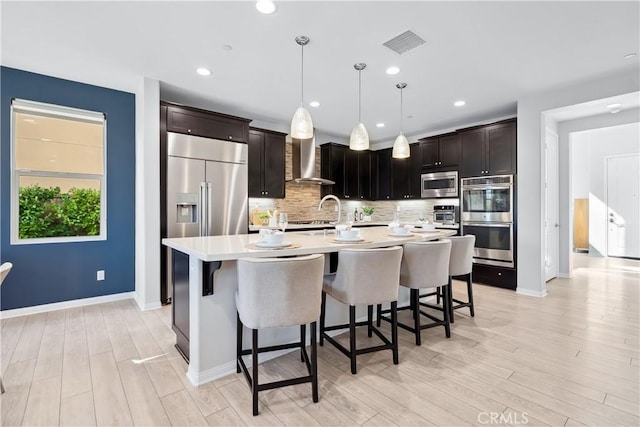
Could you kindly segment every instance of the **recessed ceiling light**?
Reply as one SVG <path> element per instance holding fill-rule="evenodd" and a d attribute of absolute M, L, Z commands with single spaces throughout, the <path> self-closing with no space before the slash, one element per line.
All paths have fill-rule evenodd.
<path fill-rule="evenodd" d="M 615 109 L 621 107 L 622 104 L 618 103 L 612 103 L 614 104 L 610 104 L 605 107 L 608 109 Z"/>
<path fill-rule="evenodd" d="M 270 0 L 260 0 L 256 2 L 256 9 L 260 12 L 264 14 L 270 14 L 274 12 L 275 10 L 275 4 Z"/>
<path fill-rule="evenodd" d="M 35 123 L 35 120 L 33 119 L 28 118 L 24 118 L 23 121 L 29 123 Z"/>
<path fill-rule="evenodd" d="M 385 124 L 381 122 L 382 123 L 378 123 L 377 122 L 376 127 L 381 128 L 385 127 Z"/>
<path fill-rule="evenodd" d="M 231 45 L 225 44 L 223 46 L 222 44 L 222 49 L 228 51 L 232 50 L 233 49 Z"/>
<path fill-rule="evenodd" d="M 625 54 L 624 59 L 630 59 L 635 57 L 638 55 L 635 53 L 630 53 L 626 55 Z"/>
<path fill-rule="evenodd" d="M 465 105 L 466 105 L 466 101 L 462 100 L 457 100 L 459 101 L 455 101 L 454 104 L 455 107 L 461 107 Z"/>
<path fill-rule="evenodd" d="M 400 71 L 400 69 L 398 67 L 394 66 L 387 68 L 386 73 L 389 75 L 394 75 L 399 73 Z"/>
<path fill-rule="evenodd" d="M 317 101 L 312 101 L 308 104 L 312 107 L 319 107 L 320 105 L 321 104 Z"/>
<path fill-rule="evenodd" d="M 621 111 L 621 109 L 619 108 L 614 109 L 610 110 L 611 115 L 612 114 L 615 114 Z"/>
<path fill-rule="evenodd" d="M 207 76 L 211 75 L 211 71 L 209 69 L 201 67 L 196 70 L 198 74 L 203 76 Z"/>

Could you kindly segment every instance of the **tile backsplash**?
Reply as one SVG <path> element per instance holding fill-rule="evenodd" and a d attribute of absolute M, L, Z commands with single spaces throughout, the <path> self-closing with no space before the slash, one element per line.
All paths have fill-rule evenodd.
<path fill-rule="evenodd" d="M 337 215 L 334 209 L 336 203 L 332 199 L 325 202 L 322 210 L 318 212 L 318 205 L 321 198 L 320 185 L 303 185 L 290 181 L 286 181 L 286 197 L 283 199 L 249 198 L 249 211 L 253 212 L 256 208 L 263 211 L 276 209 L 280 212 L 287 212 L 290 220 L 335 220 Z M 434 199 L 420 199 L 418 200 L 377 201 L 341 200 L 343 218 L 347 212 L 352 212 L 356 209 L 360 212 L 363 206 L 369 206 L 375 209 L 372 217 L 372 221 L 389 221 L 393 218 L 393 214 L 399 209 L 400 221 L 409 222 L 417 221 L 422 212 L 428 220 L 432 219 Z M 286 153 L 286 170 L 285 175 L 287 180 L 291 179 L 291 144 L 287 144 Z M 317 148 L 316 161 L 316 171 L 320 170 L 320 157 L 319 148 Z M 459 203 L 458 199 L 447 199 L 446 201 L 456 205 Z"/>

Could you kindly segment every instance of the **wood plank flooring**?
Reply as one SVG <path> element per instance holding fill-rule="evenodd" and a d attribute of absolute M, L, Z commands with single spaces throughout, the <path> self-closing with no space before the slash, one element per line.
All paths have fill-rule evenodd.
<path fill-rule="evenodd" d="M 142 313 L 131 300 L 8 319 L 1 322 L 1 370 L 6 392 L 0 399 L 2 426 L 68 425 L 83 426 L 94 425 L 179 426 L 222 425 L 365 426 L 554 425 L 639 426 L 640 296 L 640 262 L 574 255 L 574 279 L 556 279 L 548 284 L 549 295 L 544 298 L 527 297 L 505 290 L 475 284 L 476 316 L 472 318 L 458 310 L 450 339 L 445 339 L 442 327 L 423 331 L 423 346 L 415 347 L 412 335 L 400 329 L 400 365 L 393 365 L 389 351 L 360 356 L 357 375 L 350 375 L 348 360 L 330 345 L 319 348 L 320 402 L 312 404 L 309 384 L 263 392 L 260 396 L 260 416 L 252 417 L 250 391 L 242 376 L 234 374 L 195 388 L 185 379 L 186 365 L 173 346 L 175 338 L 170 328 L 170 307 Z M 260 366 L 261 380 L 269 381 L 305 373 L 297 353 L 290 353 Z M 464 298 L 464 283 L 455 283 L 457 296 Z M 359 344 L 368 340 L 366 333 L 358 335 Z"/>

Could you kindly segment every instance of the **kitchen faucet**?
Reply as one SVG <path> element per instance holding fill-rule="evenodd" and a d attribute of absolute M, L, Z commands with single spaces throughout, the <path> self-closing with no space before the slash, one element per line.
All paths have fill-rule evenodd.
<path fill-rule="evenodd" d="M 318 206 L 318 210 L 319 212 L 322 208 L 323 204 L 327 199 L 334 199 L 337 203 L 338 211 L 336 224 L 340 223 L 341 215 L 341 203 L 339 199 L 334 195 L 330 194 L 325 196 L 321 199 L 321 200 Z"/>

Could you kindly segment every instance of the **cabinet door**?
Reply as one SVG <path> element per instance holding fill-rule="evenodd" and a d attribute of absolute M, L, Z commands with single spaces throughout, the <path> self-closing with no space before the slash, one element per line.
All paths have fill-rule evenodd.
<path fill-rule="evenodd" d="M 263 190 L 266 196 L 272 198 L 285 198 L 285 135 L 279 135 L 268 133 L 264 133 L 263 158 Z"/>
<path fill-rule="evenodd" d="M 345 194 L 345 169 L 346 157 L 343 149 L 334 145 L 331 148 L 331 171 L 332 179 L 335 183 L 332 187 L 333 194 L 339 198 L 344 198 Z"/>
<path fill-rule="evenodd" d="M 170 106 L 167 110 L 167 127 L 168 131 L 195 135 L 205 137 L 242 142 L 246 141 L 245 132 L 248 126 L 246 122 L 238 121 L 223 116 L 219 116 L 212 112 L 208 113 L 177 107 Z"/>
<path fill-rule="evenodd" d="M 439 160 L 439 142 L 438 138 L 430 138 L 425 140 L 420 141 L 420 145 L 421 161 L 423 167 L 437 167 Z"/>
<path fill-rule="evenodd" d="M 410 196 L 410 158 L 398 159 L 392 158 L 392 198 L 396 200 L 408 199 Z"/>
<path fill-rule="evenodd" d="M 410 144 L 410 159 L 409 172 L 409 194 L 411 198 L 417 199 L 421 198 L 421 171 L 422 167 L 421 148 L 420 144 Z"/>
<path fill-rule="evenodd" d="M 487 148 L 487 160 L 486 169 L 488 173 L 493 175 L 504 174 L 511 174 L 516 172 L 516 122 L 512 122 L 491 126 L 487 128 L 486 142 Z"/>
<path fill-rule="evenodd" d="M 345 158 L 345 163 L 344 174 L 345 178 L 344 187 L 344 197 L 347 199 L 355 199 L 359 198 L 359 186 L 358 179 L 359 175 L 358 170 L 358 161 L 359 159 L 358 152 L 345 147 L 340 149 Z"/>
<path fill-rule="evenodd" d="M 264 135 L 262 132 L 251 130 L 249 131 L 248 150 L 248 193 L 249 197 L 264 197 L 262 184 L 263 168 L 262 163 L 263 153 L 262 153 L 264 145 L 263 143 Z"/>
<path fill-rule="evenodd" d="M 392 148 L 387 149 L 376 151 L 377 165 L 377 186 L 376 184 L 377 192 L 376 200 L 389 200 L 392 196 L 391 178 L 392 162 Z"/>
<path fill-rule="evenodd" d="M 372 153 L 368 151 L 358 152 L 358 197 L 362 200 L 370 200 L 372 196 L 371 188 L 372 176 L 372 169 L 371 165 L 372 161 Z"/>
<path fill-rule="evenodd" d="M 439 138 L 439 166 L 454 166 L 459 165 L 461 153 L 461 138 L 459 134 L 456 134 Z"/>
<path fill-rule="evenodd" d="M 484 175 L 483 171 L 485 170 L 485 128 L 481 128 L 460 133 L 461 143 L 461 158 L 460 177 L 471 177 Z"/>

